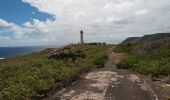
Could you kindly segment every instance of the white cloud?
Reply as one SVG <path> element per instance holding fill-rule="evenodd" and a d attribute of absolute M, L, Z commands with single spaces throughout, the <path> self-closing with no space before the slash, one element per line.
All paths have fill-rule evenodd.
<path fill-rule="evenodd" d="M 162 24 L 163 24 L 159 18 L 159 15 L 163 14 L 163 10 L 166 10 L 163 8 L 170 6 L 170 0 L 165 0 L 163 3 L 162 0 L 113 0 L 59 0 L 24 0 L 22 1 L 26 2 L 39 9 L 40 11 L 48 13 L 56 16 L 56 20 L 52 21 L 44 22 L 44 27 L 46 30 L 46 34 L 49 34 L 49 36 L 60 37 L 63 39 L 70 41 L 72 40 L 79 41 L 79 36 L 77 36 L 80 29 L 84 29 L 87 33 L 86 33 L 87 40 L 90 40 L 90 36 L 94 33 L 96 34 L 94 40 L 102 41 L 106 39 L 104 37 L 112 35 L 112 36 L 120 35 L 120 37 L 124 38 L 128 36 L 129 35 L 123 35 L 126 34 L 140 36 L 147 33 L 160 32 L 156 29 Z M 150 27 L 150 29 L 144 24 L 150 25 L 154 24 L 155 25 L 154 27 Z M 66 38 L 68 34 L 74 38 L 70 39 Z M 166 14 L 166 19 L 170 18 L 170 14 Z M 158 20 L 156 20 L 153 24 L 153 17 Z M 146 17 L 142 17 L 138 15 L 146 15 Z M 113 41 L 115 39 L 117 39 L 113 37 Z"/>
<path fill-rule="evenodd" d="M 111 26 L 110 22 L 114 24 L 114 22 L 123 20 L 127 14 L 123 12 L 127 11 L 131 11 L 131 9 L 134 5 L 138 3 L 139 2 L 132 2 L 128 0 L 123 1 L 103 0 L 85 0 L 87 1 L 79 0 L 50 0 L 52 1 L 44 0 L 24 0 L 22 1 L 26 2 L 39 9 L 40 11 L 48 13 L 56 16 L 56 20 L 55 21 L 51 21 L 45 22 L 43 23 L 47 26 L 43 27 L 43 29 L 46 29 L 46 34 L 48 34 L 48 36 L 52 36 L 57 38 L 59 37 L 62 39 L 66 40 L 67 42 L 71 41 L 75 41 L 78 42 L 79 40 L 79 30 L 84 29 L 88 38 L 87 37 L 87 41 L 91 39 L 90 38 L 91 34 L 96 33 L 96 39 L 94 39 L 98 41 L 102 41 L 105 39 L 101 37 L 99 38 L 101 39 L 97 38 L 97 34 L 99 36 L 105 36 L 102 34 L 109 33 L 114 33 L 114 28 L 112 29 L 107 29 L 109 30 L 104 29 L 103 31 L 98 31 L 96 30 L 100 30 L 105 27 Z M 26 22 L 27 26 L 31 26 L 29 22 Z M 66 38 L 69 34 L 72 38 Z M 94 28 L 98 27 L 98 29 Z M 63 40 L 59 40 L 57 41 L 61 41 Z"/>
<path fill-rule="evenodd" d="M 97 18 L 99 19 L 95 19 L 94 22 L 95 23 L 100 23 L 104 21 L 102 18 Z"/>
<path fill-rule="evenodd" d="M 0 19 L 0 27 L 5 28 L 7 28 L 7 31 L 15 33 L 16 38 L 17 37 L 20 37 L 24 35 L 24 33 L 23 30 L 24 32 L 23 28 L 19 27 L 20 26 L 13 24 L 15 23 L 10 23 L 2 19 Z"/>
<path fill-rule="evenodd" d="M 137 15 L 143 15 L 149 13 L 149 11 L 145 9 L 141 10 L 140 10 L 135 13 Z"/>
<path fill-rule="evenodd" d="M 117 17 L 111 16 L 113 17 L 108 17 L 107 20 L 107 22 L 112 22 L 117 21 L 121 21 L 123 19 L 121 17 Z"/>
<path fill-rule="evenodd" d="M 11 46 L 13 46 L 14 45 L 10 37 L 2 36 L 0 36 L 0 47 Z"/>
<path fill-rule="evenodd" d="M 4 20 L 0 18 L 0 26 L 3 27 L 9 27 L 13 25 L 12 23 L 9 23 Z"/>
<path fill-rule="evenodd" d="M 5 29 L 1 31 L 1 34 L 5 35 L 6 33 L 10 33 L 14 35 L 9 35 L 8 37 L 12 37 L 13 36 L 13 38 L 17 39 L 21 39 L 22 40 L 26 38 L 27 36 L 28 35 L 33 32 L 36 31 L 36 30 L 32 28 L 24 27 L 17 25 L 13 23 L 8 22 L 0 18 L 0 28 Z"/>
<path fill-rule="evenodd" d="M 25 27 L 32 27 L 32 26 L 31 22 L 27 22 L 23 24 Z"/>
<path fill-rule="evenodd" d="M 16 34 L 16 37 L 21 38 L 28 38 L 32 41 L 40 42 L 41 41 L 47 41 L 44 43 L 55 43 L 57 44 L 62 43 L 75 42 L 79 42 L 79 32 L 82 28 L 85 32 L 85 41 L 104 41 L 108 42 L 113 41 L 119 42 L 129 36 L 140 36 L 146 34 L 150 34 L 158 32 L 170 31 L 170 24 L 168 23 L 170 16 L 169 10 L 170 10 L 170 0 L 164 0 L 162 3 L 162 0 L 23 0 L 23 2 L 28 3 L 32 6 L 36 7 L 39 11 L 51 14 L 55 16 L 55 20 L 51 20 L 47 19 L 46 21 L 41 21 L 34 19 L 30 22 L 23 23 L 23 26 L 20 26 L 0 20 L 0 25 L 4 27 L 10 26 L 12 31 Z"/>

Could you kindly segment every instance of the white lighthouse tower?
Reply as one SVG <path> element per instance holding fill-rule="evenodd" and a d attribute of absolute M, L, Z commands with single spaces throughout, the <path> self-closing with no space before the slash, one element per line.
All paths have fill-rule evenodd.
<path fill-rule="evenodd" d="M 83 37 L 84 33 L 82 29 L 80 32 L 80 40 L 81 44 L 84 44 L 84 35 Z"/>

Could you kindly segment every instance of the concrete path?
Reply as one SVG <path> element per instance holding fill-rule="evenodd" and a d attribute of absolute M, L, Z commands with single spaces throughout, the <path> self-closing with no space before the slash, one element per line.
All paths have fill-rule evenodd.
<path fill-rule="evenodd" d="M 110 49 L 108 52 L 108 60 L 104 68 L 98 69 L 94 71 L 92 71 L 83 76 L 82 76 L 80 80 L 74 83 L 65 89 L 64 89 L 56 94 L 50 99 L 53 100 L 156 100 L 156 96 L 155 95 L 154 96 L 152 91 L 146 83 L 144 82 L 136 75 L 132 72 L 127 70 L 124 70 L 116 69 L 116 64 L 119 60 L 120 55 L 115 53 L 112 53 Z"/>

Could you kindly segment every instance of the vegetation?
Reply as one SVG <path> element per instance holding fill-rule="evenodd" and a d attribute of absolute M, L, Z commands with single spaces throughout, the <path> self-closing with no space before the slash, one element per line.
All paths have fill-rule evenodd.
<path fill-rule="evenodd" d="M 121 43 L 121 45 L 130 43 L 134 43 L 140 40 L 140 37 L 130 37 L 128 38 Z"/>
<path fill-rule="evenodd" d="M 156 40 L 153 41 L 149 39 L 154 39 L 150 37 L 152 36 L 147 36 L 150 38 L 145 38 L 145 39 L 150 41 L 145 42 L 131 43 L 130 43 L 117 46 L 114 51 L 117 52 L 129 53 L 131 55 L 128 57 L 129 58 L 122 61 L 122 62 L 118 64 L 118 68 L 131 69 L 135 71 L 139 72 L 142 74 L 151 74 L 153 78 L 161 75 L 165 76 L 170 75 L 170 39 L 169 37 Z M 158 36 L 157 34 L 156 36 Z"/>
<path fill-rule="evenodd" d="M 49 54 L 48 58 L 51 59 L 63 60 L 67 62 L 71 59 L 71 61 L 74 61 L 78 58 L 83 58 L 83 60 L 86 56 L 86 55 L 82 50 L 77 48 L 65 47 L 66 48 L 56 50 L 53 52 Z"/>
<path fill-rule="evenodd" d="M 106 51 L 106 50 L 111 47 L 107 45 L 105 46 L 83 45 L 82 46 L 78 46 L 86 55 L 86 59 L 79 59 L 74 62 L 70 61 L 71 62 L 65 62 L 61 60 L 50 59 L 49 60 L 47 55 L 52 51 L 55 49 L 48 49 L 41 52 L 35 53 L 28 55 L 20 57 L 12 58 L 7 59 L 0 62 L 0 99 L 3 100 L 18 100 L 27 99 L 42 98 L 48 95 L 52 92 L 62 88 L 66 86 L 77 79 L 81 74 L 99 66 L 101 66 L 105 63 L 106 55 L 105 57 Z"/>
<path fill-rule="evenodd" d="M 100 52 L 100 56 L 98 53 L 98 57 L 97 55 L 96 59 L 94 59 L 93 63 L 99 68 L 103 67 L 106 62 L 107 58 L 107 54 L 106 56 L 105 52 Z"/>
<path fill-rule="evenodd" d="M 132 69 L 139 72 L 143 74 L 151 74 L 156 76 L 161 75 L 170 75 L 170 47 L 169 49 L 161 48 L 161 49 L 148 53 L 150 54 L 140 56 L 134 55 L 129 58 L 125 60 L 121 63 L 119 64 L 119 68 Z"/>
<path fill-rule="evenodd" d="M 130 43 L 126 44 L 117 46 L 114 50 L 114 52 L 120 52 L 118 53 L 122 52 L 120 53 L 124 52 L 129 53 L 133 53 L 133 52 L 136 48 L 138 44 L 139 43 Z"/>

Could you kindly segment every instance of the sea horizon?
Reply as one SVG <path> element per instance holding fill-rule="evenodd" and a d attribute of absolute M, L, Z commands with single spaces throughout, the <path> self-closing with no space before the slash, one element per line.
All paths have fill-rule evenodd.
<path fill-rule="evenodd" d="M 11 46 L 7 47 L 0 47 L 0 60 L 12 57 L 14 57 L 26 55 L 34 52 L 38 52 L 49 48 L 59 48 L 65 46 L 63 45 L 46 45 L 42 46 L 13 46 L 9 47 Z"/>
<path fill-rule="evenodd" d="M 45 46 L 43 47 L 48 46 L 64 46 L 64 44 L 62 45 L 27 45 L 15 46 L 0 46 L 0 48 L 5 47 L 3 48 L 8 47 L 41 47 Z"/>

